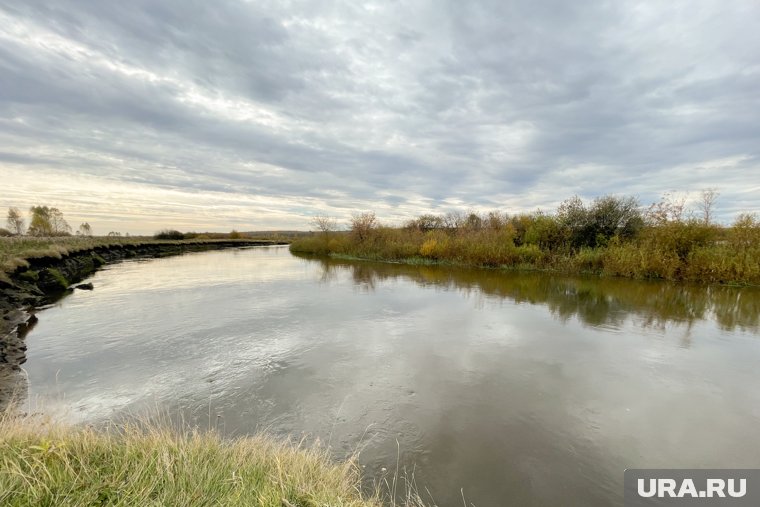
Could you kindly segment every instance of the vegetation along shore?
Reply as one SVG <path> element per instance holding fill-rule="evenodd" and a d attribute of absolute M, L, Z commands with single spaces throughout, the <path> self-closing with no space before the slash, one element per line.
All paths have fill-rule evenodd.
<path fill-rule="evenodd" d="M 0 239 L 0 287 L 3 291 L 1 301 L 7 303 L 38 304 L 57 296 L 104 264 L 128 258 L 145 257 L 161 257 L 189 252 L 246 246 L 288 244 L 283 240 L 237 238 L 233 239 L 198 239 L 166 240 L 142 237 L 124 238 L 102 237 L 56 237 L 48 238 L 15 237 Z"/>
<path fill-rule="evenodd" d="M 306 447 L 260 435 L 223 440 L 215 431 L 176 430 L 166 426 L 138 424 L 96 430 L 90 427 L 68 427 L 31 417 L 13 417 L 7 414 L 0 422 L 0 504 L 7 506 L 82 506 L 86 505 L 161 506 L 206 506 L 309 507 L 313 506 L 376 507 L 383 505 L 383 491 L 392 491 L 393 480 L 364 492 L 358 466 L 353 459 L 336 462 L 330 458 L 326 449 L 315 446 Z M 402 502 L 386 499 L 385 505 L 421 506 L 420 498 L 410 493 Z"/>
<path fill-rule="evenodd" d="M 496 211 L 488 213 L 451 213 L 444 215 L 423 215 L 399 227 L 383 226 L 372 212 L 354 214 L 348 231 L 337 231 L 334 221 L 326 217 L 317 217 L 314 222 L 319 232 L 292 242 L 290 248 L 293 252 L 408 263 L 434 263 L 499 268 L 556 271 L 566 273 L 585 273 L 647 279 L 745 285 L 760 285 L 760 221 L 756 215 L 741 213 L 729 227 L 713 222 L 714 192 L 704 192 L 698 210 L 688 212 L 682 202 L 667 196 L 644 210 L 634 197 L 604 196 L 587 203 L 576 197 L 566 200 L 552 213 L 540 212 L 512 215 Z"/>

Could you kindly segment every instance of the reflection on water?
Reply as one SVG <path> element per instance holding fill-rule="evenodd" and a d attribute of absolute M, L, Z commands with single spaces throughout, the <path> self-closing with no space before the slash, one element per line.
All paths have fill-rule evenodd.
<path fill-rule="evenodd" d="M 473 505 L 622 505 L 622 471 L 628 467 L 760 467 L 760 445 L 750 438 L 760 421 L 760 391 L 754 388 L 760 349 L 758 325 L 760 298 L 758 290 L 688 286 L 618 280 L 295 258 L 282 248 L 253 248 L 115 265 L 93 276 L 94 292 L 77 292 L 39 315 L 39 325 L 27 337 L 30 404 L 64 410 L 72 419 L 94 421 L 157 407 L 204 426 L 210 424 L 234 436 L 262 429 L 327 441 L 338 456 L 360 451 L 360 461 L 374 477 L 399 466 L 414 475 L 421 492 L 429 490 L 439 506 L 462 505 L 462 492 Z"/>
<path fill-rule="evenodd" d="M 699 320 L 714 319 L 722 329 L 758 332 L 760 328 L 760 291 L 756 288 L 738 288 L 723 286 L 684 285 L 654 281 L 646 282 L 617 278 L 573 277 L 535 272 L 507 272 L 476 269 L 346 261 L 327 258 L 300 256 L 319 263 L 323 270 L 320 279 L 327 281 L 335 278 L 336 273 L 343 269 L 350 270 L 353 280 L 359 286 L 371 291 L 380 282 L 397 277 L 411 280 L 422 286 L 429 285 L 458 290 L 466 294 L 474 293 L 511 300 L 515 302 L 547 305 L 553 315 L 561 319 L 576 317 L 590 326 L 617 326 L 632 316 L 637 316 L 642 326 L 664 328 L 667 323 L 682 323 L 689 325 Z"/>

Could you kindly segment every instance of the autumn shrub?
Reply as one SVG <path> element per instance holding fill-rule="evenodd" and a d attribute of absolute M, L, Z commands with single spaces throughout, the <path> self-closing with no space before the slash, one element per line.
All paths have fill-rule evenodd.
<path fill-rule="evenodd" d="M 154 234 L 154 239 L 169 240 L 180 240 L 184 239 L 184 235 L 182 232 L 175 230 L 165 229 Z"/>
<path fill-rule="evenodd" d="M 399 227 L 381 226 L 372 212 L 354 215 L 351 230 L 330 241 L 302 238 L 290 245 L 293 251 L 346 255 L 366 259 L 422 263 L 429 262 L 488 267 L 510 267 L 548 269 L 566 272 L 589 272 L 623 277 L 727 283 L 760 283 L 760 221 L 753 215 L 741 215 L 731 228 L 722 228 L 707 221 L 684 217 L 682 204 L 665 200 L 652 206 L 645 216 L 639 213 L 635 199 L 606 197 L 595 200 L 588 208 L 578 199 L 568 200 L 555 216 L 539 212 L 512 216 L 495 212 L 484 214 L 455 212 L 440 216 L 424 215 Z"/>

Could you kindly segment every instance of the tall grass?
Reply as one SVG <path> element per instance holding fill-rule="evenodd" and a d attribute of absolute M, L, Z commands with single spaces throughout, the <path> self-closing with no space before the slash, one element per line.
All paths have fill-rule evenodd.
<path fill-rule="evenodd" d="M 291 444 L 260 435 L 226 440 L 213 431 L 180 431 L 161 426 L 143 424 L 98 430 L 88 427 L 73 428 L 50 423 L 42 419 L 16 418 L 7 415 L 0 420 L 0 506 L 71 506 L 98 505 L 121 506 L 222 506 L 315 507 L 319 506 L 352 507 L 380 507 L 381 493 L 362 494 L 360 471 L 353 459 L 338 463 L 331 460 L 325 449 Z M 417 495 L 410 495 L 404 505 L 422 505 Z"/>
<path fill-rule="evenodd" d="M 584 235 L 574 232 L 575 225 L 562 217 L 543 214 L 521 215 L 509 218 L 502 214 L 492 213 L 486 216 L 470 215 L 458 224 L 444 225 L 446 219 L 425 215 L 403 227 L 375 226 L 358 234 L 353 231 L 322 233 L 298 239 L 291 244 L 291 251 L 296 252 L 410 263 L 437 263 L 484 267 L 551 270 L 569 273 L 587 273 L 627 277 L 715 283 L 760 285 L 760 220 L 750 215 L 743 215 L 730 227 L 720 227 L 694 219 L 664 219 L 637 226 L 635 231 L 609 228 L 592 236 L 585 225 L 580 230 Z"/>

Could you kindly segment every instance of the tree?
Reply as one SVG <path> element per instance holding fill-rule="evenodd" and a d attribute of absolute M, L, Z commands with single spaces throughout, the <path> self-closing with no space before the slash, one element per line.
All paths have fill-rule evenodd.
<path fill-rule="evenodd" d="M 560 248 L 566 240 L 562 225 L 558 220 L 553 217 L 538 212 L 523 222 L 527 225 L 524 235 L 524 243 L 536 245 L 543 250 L 554 250 Z"/>
<path fill-rule="evenodd" d="M 374 212 L 366 212 L 353 215 L 351 221 L 351 232 L 360 242 L 369 238 L 371 231 L 377 227 L 376 217 Z"/>
<path fill-rule="evenodd" d="M 590 206 L 586 207 L 581 199 L 577 195 L 563 202 L 558 209 L 557 217 L 561 225 L 566 228 L 572 248 L 605 246 L 612 237 L 617 236 L 625 238 L 632 238 L 643 226 L 643 221 L 637 200 L 633 197 L 619 197 L 608 195 L 596 198 Z"/>
<path fill-rule="evenodd" d="M 49 236 L 66 235 L 70 233 L 71 228 L 65 220 L 62 213 L 57 208 L 53 208 L 46 206 L 34 206 L 30 208 L 32 216 L 28 232 L 28 234 L 35 236 Z"/>
<path fill-rule="evenodd" d="M 67 235 L 71 233 L 71 228 L 64 218 L 62 213 L 56 208 L 50 208 L 50 220 L 54 235 Z"/>
<path fill-rule="evenodd" d="M 11 207 L 8 211 L 7 220 L 7 225 L 10 232 L 16 235 L 22 235 L 24 231 L 25 221 L 22 216 L 19 210 L 15 207 Z"/>
<path fill-rule="evenodd" d="M 50 209 L 46 206 L 34 206 L 30 208 L 31 219 L 28 231 L 28 234 L 32 236 L 51 236 L 53 231 L 50 216 Z"/>
<path fill-rule="evenodd" d="M 614 236 L 619 236 L 623 238 L 633 238 L 643 226 L 643 220 L 637 199 L 633 197 L 617 197 L 609 195 L 595 199 L 589 211 L 596 236 L 597 244 L 600 236 L 605 242 Z"/>
<path fill-rule="evenodd" d="M 474 231 L 480 230 L 482 228 L 483 222 L 482 218 L 478 214 L 472 211 L 467 214 L 464 226 L 467 230 Z"/>
<path fill-rule="evenodd" d="M 702 190 L 699 201 L 697 205 L 702 212 L 702 218 L 705 225 L 709 225 L 713 219 L 714 209 L 715 203 L 720 193 L 714 188 L 710 188 Z"/>
<path fill-rule="evenodd" d="M 443 224 L 444 228 L 451 230 L 456 230 L 464 227 L 466 223 L 467 218 L 466 214 L 461 211 L 457 210 L 446 213 L 443 218 Z"/>
<path fill-rule="evenodd" d="M 445 222 L 443 217 L 431 214 L 424 214 L 407 222 L 405 226 L 408 229 L 415 229 L 424 232 L 432 230 L 445 228 Z"/>
<path fill-rule="evenodd" d="M 685 200 L 683 197 L 679 198 L 674 197 L 669 193 L 665 193 L 659 202 L 653 203 L 648 209 L 645 215 L 645 218 L 648 225 L 659 226 L 665 225 L 669 223 L 679 223 L 683 221 L 683 216 L 685 209 Z"/>
<path fill-rule="evenodd" d="M 80 225 L 78 232 L 79 235 L 86 236 L 92 236 L 92 232 L 91 227 L 89 223 L 85 222 Z"/>
<path fill-rule="evenodd" d="M 490 229 L 495 230 L 499 230 L 505 227 L 508 222 L 509 218 L 506 213 L 502 213 L 498 211 L 490 211 L 483 220 L 484 226 Z"/>
<path fill-rule="evenodd" d="M 337 228 L 337 224 L 335 220 L 326 215 L 316 215 L 311 219 L 311 223 L 320 231 L 326 236 Z"/>
<path fill-rule="evenodd" d="M 569 239 L 570 243 L 573 248 L 579 248 L 585 246 L 593 246 L 596 234 L 595 234 L 590 211 L 586 207 L 580 197 L 576 195 L 562 202 L 557 210 L 557 220 L 559 224 L 564 230 Z"/>

